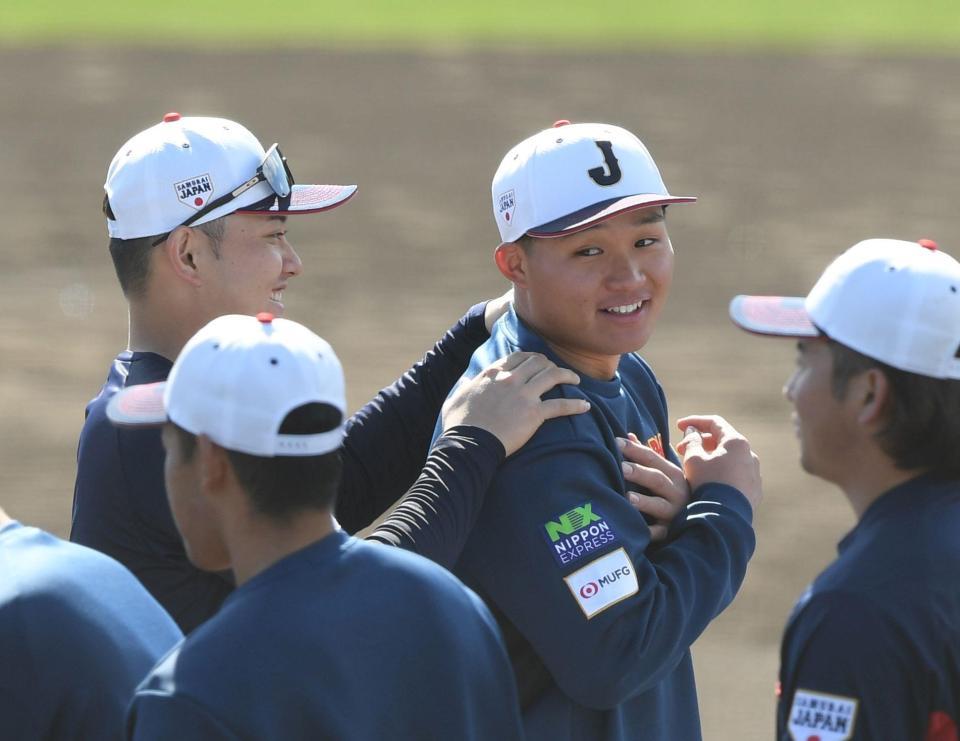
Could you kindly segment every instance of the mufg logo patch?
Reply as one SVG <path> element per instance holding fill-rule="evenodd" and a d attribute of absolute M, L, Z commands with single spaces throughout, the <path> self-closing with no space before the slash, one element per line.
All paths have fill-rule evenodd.
<path fill-rule="evenodd" d="M 205 206 L 213 196 L 213 183 L 209 174 L 202 174 L 174 184 L 178 200 L 193 209 L 198 210 Z"/>
<path fill-rule="evenodd" d="M 612 606 L 630 597 L 638 592 L 638 581 L 633 564 L 622 547 L 593 561 L 563 579 L 584 615 L 588 620 Z"/>
<path fill-rule="evenodd" d="M 564 566 L 571 564 L 586 556 L 595 554 L 600 549 L 615 542 L 617 538 L 614 532 L 606 521 L 599 513 L 594 511 L 592 502 L 587 502 L 544 524 L 544 532 L 554 557 L 559 565 Z"/>

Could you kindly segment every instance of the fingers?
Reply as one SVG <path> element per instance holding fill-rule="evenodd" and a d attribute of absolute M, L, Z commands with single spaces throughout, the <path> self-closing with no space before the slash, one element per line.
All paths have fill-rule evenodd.
<path fill-rule="evenodd" d="M 691 427 L 695 428 L 698 431 L 704 436 L 709 435 L 721 440 L 725 437 L 730 436 L 739 436 L 737 430 L 725 419 L 718 415 L 692 415 L 678 419 L 676 424 L 679 429 L 685 432 Z"/>
<path fill-rule="evenodd" d="M 630 433 L 631 439 L 625 441 L 621 437 L 616 440 L 625 460 L 634 462 L 644 466 L 656 468 L 662 471 L 674 471 L 681 475 L 680 470 L 671 462 L 646 445 L 640 443 L 636 436 Z"/>
<path fill-rule="evenodd" d="M 590 403 L 583 399 L 549 399 L 541 402 L 541 411 L 544 420 L 551 419 L 562 416 L 567 416 L 579 414 L 589 411 L 591 407 Z"/>
<path fill-rule="evenodd" d="M 512 288 L 499 297 L 488 301 L 484 309 L 484 321 L 487 332 L 490 333 L 494 323 L 506 312 L 513 298 L 513 290 Z"/>
<path fill-rule="evenodd" d="M 687 457 L 688 453 L 691 454 L 703 451 L 705 446 L 703 436 L 699 430 L 693 425 L 687 425 L 684 431 L 684 436 L 677 444 L 677 452 L 683 457 Z"/>
<path fill-rule="evenodd" d="M 515 371 L 528 360 L 540 358 L 547 363 L 551 362 L 542 355 L 542 354 L 524 351 L 516 351 L 491 363 L 485 370 L 486 373 L 500 371 Z"/>
<path fill-rule="evenodd" d="M 502 372 L 509 373 L 512 379 L 522 385 L 527 383 L 530 387 L 529 391 L 539 396 L 560 384 L 576 385 L 580 383 L 579 375 L 572 370 L 558 367 L 545 356 L 539 353 L 516 351 L 493 363 L 484 370 L 484 376 L 499 380 Z"/>
<path fill-rule="evenodd" d="M 628 496 L 631 503 L 637 511 L 647 515 L 658 521 L 670 521 L 676 513 L 676 508 L 668 501 L 660 497 L 646 495 L 635 492 L 630 492 Z"/>
<path fill-rule="evenodd" d="M 578 374 L 572 370 L 558 367 L 550 363 L 549 367 L 545 367 L 538 370 L 527 380 L 530 390 L 538 395 L 542 395 L 556 386 L 562 384 L 576 385 L 580 383 L 580 378 Z"/>

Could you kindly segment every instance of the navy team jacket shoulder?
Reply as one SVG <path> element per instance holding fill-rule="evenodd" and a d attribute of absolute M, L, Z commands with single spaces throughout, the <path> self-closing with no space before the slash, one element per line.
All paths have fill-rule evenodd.
<path fill-rule="evenodd" d="M 339 531 L 279 561 L 233 592 L 219 613 L 192 634 L 156 667 L 138 690 L 128 718 L 128 737 L 138 741 L 255 739 L 269 741 L 295 739 L 461 741 L 520 741 L 522 733 L 514 683 L 495 621 L 479 599 L 442 568 L 401 549 L 356 540 Z"/>

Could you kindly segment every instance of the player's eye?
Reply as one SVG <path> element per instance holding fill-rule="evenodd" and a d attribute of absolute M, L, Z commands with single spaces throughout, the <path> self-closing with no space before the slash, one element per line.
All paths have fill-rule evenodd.
<path fill-rule="evenodd" d="M 597 247 L 586 247 L 577 251 L 575 254 L 579 256 L 586 256 L 586 257 L 598 255 L 602 253 L 601 249 Z"/>
<path fill-rule="evenodd" d="M 635 243 L 635 247 L 640 248 L 647 247 L 656 243 L 658 241 L 653 238 L 644 238 L 639 240 Z"/>

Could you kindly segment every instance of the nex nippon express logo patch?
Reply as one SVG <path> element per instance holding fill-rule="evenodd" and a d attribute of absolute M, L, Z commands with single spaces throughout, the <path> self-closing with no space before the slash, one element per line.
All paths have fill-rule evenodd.
<path fill-rule="evenodd" d="M 594 554 L 597 550 L 617 541 L 616 535 L 602 516 L 594 512 L 592 501 L 586 503 L 560 515 L 556 521 L 549 521 L 544 524 L 544 532 L 554 557 L 559 565 L 563 566 L 573 563 L 585 556 Z"/>

